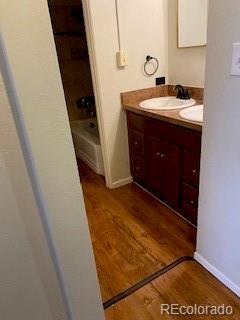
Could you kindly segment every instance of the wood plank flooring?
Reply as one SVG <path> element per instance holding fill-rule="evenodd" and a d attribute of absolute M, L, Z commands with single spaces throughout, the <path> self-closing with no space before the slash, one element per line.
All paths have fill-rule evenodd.
<path fill-rule="evenodd" d="M 196 233 L 195 229 L 173 213 L 170 209 L 161 204 L 146 193 L 137 186 L 132 184 L 113 190 L 106 188 L 104 178 L 97 175 L 83 163 L 79 162 L 79 168 L 84 195 L 97 268 L 100 284 L 102 296 L 104 302 L 143 279 L 149 275 L 159 270 L 179 258 L 188 255 L 192 256 L 195 249 L 195 239 Z"/>
<path fill-rule="evenodd" d="M 79 162 L 79 168 L 84 194 L 90 229 L 96 261 L 103 301 L 107 300 L 179 258 L 194 253 L 196 230 L 189 225 L 164 206 L 133 184 L 112 190 L 106 188 L 104 178 L 97 175 L 83 163 Z M 240 320 L 240 300 L 217 280 L 196 262 L 186 261 L 176 267 L 109 308 L 105 312 L 107 320 L 153 320 L 162 319 L 166 320 L 189 319 L 226 319 Z M 192 316 L 188 315 L 177 316 L 160 313 L 160 304 L 172 304 L 170 303 L 184 305 L 231 305 L 234 310 L 234 316 Z"/>
<path fill-rule="evenodd" d="M 106 310 L 106 320 L 153 320 L 162 319 L 167 320 L 190 319 L 221 319 L 228 320 L 226 319 L 240 320 L 240 299 L 232 293 L 217 280 L 205 270 L 196 262 L 183 262 L 183 263 L 139 290 L 135 293 Z M 224 304 L 233 308 L 234 314 L 232 315 L 217 316 L 207 315 L 203 316 L 189 315 L 180 315 L 182 316 L 163 314 L 162 316 L 160 310 L 160 304 L 179 304 L 185 306 L 193 306 L 194 304 L 203 305 L 220 306 Z"/>

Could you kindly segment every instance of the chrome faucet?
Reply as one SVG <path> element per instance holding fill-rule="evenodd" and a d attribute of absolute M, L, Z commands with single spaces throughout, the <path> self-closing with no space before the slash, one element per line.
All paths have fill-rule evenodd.
<path fill-rule="evenodd" d="M 179 85 L 176 85 L 173 89 L 173 91 L 177 90 L 177 98 L 180 99 L 185 100 L 189 100 L 190 98 L 189 92 L 187 88 L 185 88 L 181 85 L 177 84 Z"/>

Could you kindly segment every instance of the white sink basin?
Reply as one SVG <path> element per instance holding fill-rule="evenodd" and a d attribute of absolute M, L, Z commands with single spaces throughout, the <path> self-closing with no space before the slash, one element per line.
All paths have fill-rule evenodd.
<path fill-rule="evenodd" d="M 175 98 L 177 97 L 170 96 L 166 96 L 168 97 L 162 97 L 154 98 L 142 101 L 139 105 L 141 108 L 151 110 L 171 110 L 184 108 L 189 107 L 195 104 L 196 101 L 193 99 L 185 100 Z"/>
<path fill-rule="evenodd" d="M 181 117 L 187 120 L 198 122 L 203 122 L 203 105 L 195 105 L 197 106 L 190 107 L 183 110 L 179 112 L 180 117 Z"/>

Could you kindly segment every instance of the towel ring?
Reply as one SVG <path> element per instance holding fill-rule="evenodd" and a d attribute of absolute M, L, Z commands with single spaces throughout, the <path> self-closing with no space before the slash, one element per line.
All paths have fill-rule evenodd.
<path fill-rule="evenodd" d="M 159 62 L 157 58 L 155 57 L 149 56 L 149 54 L 146 58 L 146 60 L 144 64 L 144 71 L 145 75 L 150 76 L 154 75 L 158 70 L 159 66 Z M 151 72 L 151 73 L 147 71 L 147 67 L 148 63 L 152 60 L 154 60 L 156 62 L 156 66 L 153 72 Z"/>

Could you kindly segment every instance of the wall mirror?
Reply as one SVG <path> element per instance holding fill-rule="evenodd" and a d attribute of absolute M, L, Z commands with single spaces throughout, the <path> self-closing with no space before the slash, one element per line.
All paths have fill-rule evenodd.
<path fill-rule="evenodd" d="M 207 29 L 208 7 L 208 0 L 178 0 L 178 47 L 180 48 L 189 47 L 202 46 L 206 45 L 207 41 Z"/>

